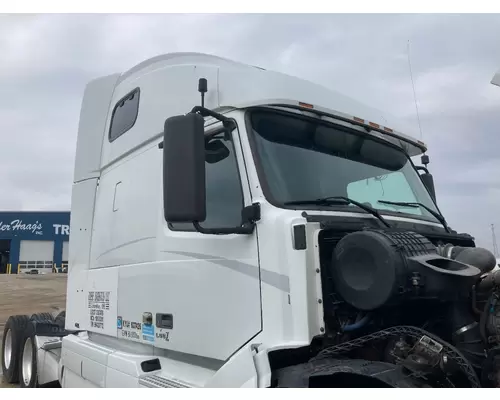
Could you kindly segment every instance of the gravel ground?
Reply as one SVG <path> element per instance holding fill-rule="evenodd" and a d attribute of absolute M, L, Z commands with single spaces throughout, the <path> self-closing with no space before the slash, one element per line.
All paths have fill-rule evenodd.
<path fill-rule="evenodd" d="M 67 274 L 49 274 L 47 275 L 0 275 L 0 343 L 6 321 L 10 315 L 23 314 L 29 315 L 39 312 L 51 312 L 56 313 L 65 307 Z M 0 367 L 0 388 L 11 387 L 15 386 L 4 383 L 1 376 L 2 371 Z"/>

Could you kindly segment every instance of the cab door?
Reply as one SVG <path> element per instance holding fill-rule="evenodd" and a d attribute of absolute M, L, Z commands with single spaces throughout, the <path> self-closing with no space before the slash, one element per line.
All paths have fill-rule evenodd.
<path fill-rule="evenodd" d="M 251 234 L 203 234 L 195 230 L 192 224 L 168 224 L 165 220 L 161 200 L 158 209 L 159 226 L 158 239 L 158 261 L 152 265 L 144 265 L 139 274 L 137 269 L 127 276 L 127 268 L 120 271 L 120 290 L 144 294 L 140 309 L 134 304 L 136 319 L 144 312 L 151 312 L 154 322 L 147 327 L 147 333 L 155 347 L 212 359 L 225 360 L 261 331 L 260 273 L 256 230 Z M 241 212 L 244 207 L 252 204 L 248 179 L 245 171 L 240 143 L 239 131 L 236 127 L 230 135 L 218 134 L 212 140 L 219 140 L 227 149 L 227 157 L 220 161 L 206 160 L 206 186 L 207 218 L 201 225 L 205 228 L 233 228 L 241 225 Z M 207 130 L 217 129 L 217 126 L 210 126 Z"/>

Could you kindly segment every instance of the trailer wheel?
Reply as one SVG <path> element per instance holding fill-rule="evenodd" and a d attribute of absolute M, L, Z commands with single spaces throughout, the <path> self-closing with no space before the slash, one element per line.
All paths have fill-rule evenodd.
<path fill-rule="evenodd" d="M 20 360 L 19 365 L 19 382 L 21 388 L 33 388 L 38 387 L 37 355 L 37 351 L 34 328 L 32 324 L 29 324 L 25 332 L 21 346 Z"/>
<path fill-rule="evenodd" d="M 2 369 L 5 380 L 9 383 L 17 383 L 19 380 L 19 363 L 22 343 L 25 331 L 29 321 L 29 317 L 26 315 L 17 315 L 15 316 L 10 316 L 5 325 L 2 343 Z"/>
<path fill-rule="evenodd" d="M 47 312 L 41 312 L 43 313 L 38 313 L 34 314 L 30 317 L 30 321 L 39 322 L 43 322 L 47 321 L 51 322 L 54 321 L 54 318 L 52 314 Z"/>

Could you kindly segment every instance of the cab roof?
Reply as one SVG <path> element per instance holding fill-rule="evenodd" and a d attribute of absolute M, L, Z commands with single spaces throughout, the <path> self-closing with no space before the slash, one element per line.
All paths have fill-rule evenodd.
<path fill-rule="evenodd" d="M 277 106 L 305 108 L 338 119 L 344 119 L 358 125 L 363 125 L 379 136 L 398 143 L 411 157 L 423 153 L 427 150 L 426 144 L 402 132 L 408 131 L 402 128 L 403 124 L 393 116 L 369 106 L 342 94 L 315 83 L 292 76 L 208 54 L 188 52 L 162 54 L 146 60 L 119 75 L 117 86 L 129 82 L 154 71 L 163 70 L 167 73 L 176 73 L 182 65 L 187 68 L 206 67 L 212 67 L 217 69 L 217 82 L 208 82 L 208 86 L 217 89 L 216 101 L 209 106 L 216 110 L 240 108 L 246 108 L 254 106 Z M 193 82 L 186 82 L 186 88 L 193 87 Z M 186 104 L 186 112 L 192 108 L 193 104 Z M 186 76 L 179 74 L 179 79 Z"/>

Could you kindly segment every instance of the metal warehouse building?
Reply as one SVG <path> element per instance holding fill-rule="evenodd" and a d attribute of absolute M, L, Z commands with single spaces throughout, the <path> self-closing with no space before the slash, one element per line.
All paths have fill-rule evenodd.
<path fill-rule="evenodd" d="M 56 270 L 60 271 L 67 266 L 70 217 L 70 212 L 0 212 L 0 273 L 24 273 L 34 271 L 41 273 L 50 273 Z"/>

